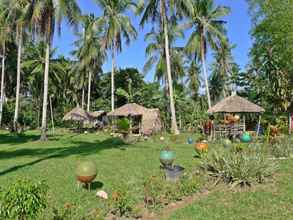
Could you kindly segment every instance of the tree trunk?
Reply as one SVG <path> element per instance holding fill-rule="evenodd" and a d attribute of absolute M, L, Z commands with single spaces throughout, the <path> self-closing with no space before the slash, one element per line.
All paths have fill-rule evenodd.
<path fill-rule="evenodd" d="M 90 106 L 91 92 L 91 82 L 92 74 L 90 70 L 89 72 L 88 87 L 88 93 L 87 108 L 88 113 L 90 110 Z"/>
<path fill-rule="evenodd" d="M 115 49 L 113 46 L 112 51 L 112 66 L 111 81 L 111 110 L 114 111 L 115 107 L 115 96 L 114 98 L 115 93 L 114 95 L 115 89 L 115 80 L 114 82 L 115 72 Z"/>
<path fill-rule="evenodd" d="M 40 139 L 41 141 L 45 141 L 47 140 L 47 136 L 46 132 L 47 128 L 47 113 L 48 95 L 48 83 L 49 73 L 50 55 L 50 44 L 51 43 L 47 42 L 46 47 L 45 67 L 44 78 L 44 91 L 43 100 L 42 119 L 41 137 Z"/>
<path fill-rule="evenodd" d="M 3 43 L 2 48 L 2 62 L 1 79 L 1 87 L 0 104 L 0 128 L 2 124 L 3 107 L 4 103 L 4 88 L 5 72 L 5 49 L 6 51 L 5 47 L 5 43 Z"/>
<path fill-rule="evenodd" d="M 208 107 L 211 108 L 211 99 L 210 97 L 209 86 L 207 72 L 206 68 L 205 51 L 205 47 L 203 37 L 202 35 L 201 44 L 201 55 L 202 65 L 204 76 L 206 91 L 207 99 L 208 103 Z"/>
<path fill-rule="evenodd" d="M 15 109 L 13 124 L 13 127 L 14 131 L 17 131 L 18 116 L 19 110 L 19 105 L 20 87 L 20 83 L 21 67 L 21 63 L 22 49 L 23 37 L 22 28 L 20 28 L 20 33 L 18 37 L 18 49 L 17 66 L 17 74 L 16 91 Z"/>
<path fill-rule="evenodd" d="M 173 91 L 173 84 L 171 70 L 170 54 L 169 49 L 168 27 L 168 26 L 166 14 L 166 9 L 165 0 L 161 0 L 161 10 L 162 22 L 164 30 L 165 46 L 166 59 L 167 69 L 167 74 L 169 93 L 170 100 L 171 120 L 171 132 L 176 135 L 180 133 L 179 132 L 177 125 L 176 117 L 176 113 L 174 100 Z"/>
<path fill-rule="evenodd" d="M 82 109 L 84 109 L 85 100 L 84 102 L 85 98 L 85 91 L 83 86 L 82 91 L 82 103 L 81 101 L 82 105 Z"/>

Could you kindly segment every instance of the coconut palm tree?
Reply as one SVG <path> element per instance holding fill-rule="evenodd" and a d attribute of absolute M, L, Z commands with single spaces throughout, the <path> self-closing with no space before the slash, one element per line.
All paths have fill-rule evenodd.
<path fill-rule="evenodd" d="M 28 21 L 26 15 L 27 10 L 30 4 L 30 0 L 13 0 L 9 1 L 7 0 L 3 0 L 3 5 L 7 8 L 9 12 L 7 15 L 7 19 L 15 26 L 16 30 L 16 35 L 15 40 L 16 38 L 18 48 L 17 57 L 17 73 L 16 88 L 15 109 L 13 123 L 13 127 L 14 131 L 17 131 L 17 126 L 19 111 L 20 86 L 21 76 L 21 65 L 22 53 L 23 41 L 25 30 L 26 27 L 28 23 L 26 22 Z"/>
<path fill-rule="evenodd" d="M 142 18 L 140 23 L 142 27 L 149 21 L 159 25 L 159 31 L 164 33 L 164 44 L 166 63 L 168 87 L 169 87 L 169 93 L 171 116 L 171 129 L 174 134 L 179 134 L 176 117 L 175 105 L 173 91 L 173 84 L 171 66 L 170 50 L 169 33 L 170 29 L 168 26 L 168 22 L 170 21 L 169 14 L 176 15 L 180 18 L 183 14 L 192 15 L 193 13 L 190 0 L 178 0 L 174 1 L 168 0 L 147 0 L 144 8 Z M 169 7 L 168 9 L 167 4 Z"/>
<path fill-rule="evenodd" d="M 33 1 L 31 0 L 25 17 L 30 19 L 31 26 L 33 27 L 33 33 L 38 36 L 42 38 L 46 44 L 45 59 L 44 82 L 43 99 L 42 122 L 42 129 L 41 140 L 47 140 L 46 132 L 47 124 L 47 115 L 48 93 L 49 65 L 50 65 L 50 51 L 52 40 L 55 30 L 55 25 L 57 25 L 58 32 L 61 33 L 61 26 L 63 18 L 67 19 L 68 23 L 72 25 L 76 26 L 80 18 L 80 10 L 75 0 L 37 0 Z"/>
<path fill-rule="evenodd" d="M 226 40 L 224 27 L 225 21 L 221 20 L 222 17 L 228 15 L 229 11 L 229 8 L 220 6 L 216 7 L 214 5 L 214 0 L 197 0 L 193 2 L 193 6 L 194 14 L 189 17 L 189 21 L 184 26 L 188 28 L 193 28 L 194 30 L 191 35 L 186 46 L 187 51 L 192 53 L 196 53 L 200 54 L 205 83 L 208 106 L 211 107 L 211 101 L 208 80 L 208 76 L 206 66 L 206 56 L 209 45 L 213 49 L 220 48 L 220 44 L 225 44 Z"/>
<path fill-rule="evenodd" d="M 111 108 L 113 112 L 115 105 L 115 85 L 114 81 L 116 64 L 115 57 L 116 59 L 116 52 L 119 53 L 122 51 L 122 41 L 124 37 L 126 44 L 130 44 L 132 39 L 136 39 L 137 35 L 135 28 L 132 24 L 130 18 L 125 14 L 129 11 L 136 12 L 138 8 L 138 4 L 131 0 L 95 0 L 98 5 L 104 14 L 97 20 L 97 26 L 102 27 L 103 30 L 102 45 L 105 49 L 111 52 L 112 61 L 111 84 Z"/>
<path fill-rule="evenodd" d="M 10 24 L 8 20 L 6 19 L 7 17 L 7 10 L 4 10 L 0 5 L 0 42 L 1 50 L 0 58 L 2 59 L 1 66 L 1 80 L 0 99 L 0 128 L 2 123 L 2 118 L 4 99 L 4 89 L 5 73 L 5 69 L 6 49 L 6 43 L 11 39 L 10 28 Z"/>
<path fill-rule="evenodd" d="M 219 86 L 217 90 L 220 89 L 220 93 L 222 93 L 222 96 L 225 97 L 233 90 L 230 80 L 233 73 L 232 72 L 233 66 L 235 65 L 231 51 L 232 50 L 234 46 L 230 46 L 227 42 L 227 44 L 221 44 L 219 49 L 218 47 L 214 54 L 214 62 L 211 69 L 212 73 L 211 75 L 210 82 L 214 83 L 215 84 L 211 87 Z"/>
<path fill-rule="evenodd" d="M 84 73 L 88 72 L 88 92 L 87 111 L 90 111 L 91 89 L 91 84 L 92 80 L 95 76 L 94 74 L 102 72 L 102 65 L 106 55 L 101 47 L 101 41 L 100 30 L 96 28 L 97 17 L 96 19 L 94 15 L 84 16 L 82 20 L 83 20 L 83 25 L 84 33 L 79 33 L 78 35 L 79 39 L 75 42 L 76 50 L 71 53 L 76 56 L 78 60 L 75 64 L 73 68 L 78 72 Z M 82 95 L 84 101 L 84 79 L 81 85 L 83 94 Z M 85 78 L 82 73 L 80 78 Z"/>
<path fill-rule="evenodd" d="M 157 32 L 153 29 L 152 31 L 146 34 L 145 38 L 145 42 L 149 42 L 146 48 L 145 53 L 148 58 L 143 68 L 144 75 L 152 70 L 153 66 L 155 66 L 155 70 L 154 79 L 159 82 L 168 86 L 166 74 L 166 59 L 164 45 L 164 37 L 163 33 Z M 175 40 L 179 38 L 183 38 L 184 36 L 183 32 L 177 30 L 174 26 L 169 33 L 170 45 L 171 62 L 171 66 L 174 71 L 172 73 L 172 78 L 177 81 L 178 79 L 183 78 L 184 74 L 183 63 L 182 48 L 172 46 L 175 44 Z"/>

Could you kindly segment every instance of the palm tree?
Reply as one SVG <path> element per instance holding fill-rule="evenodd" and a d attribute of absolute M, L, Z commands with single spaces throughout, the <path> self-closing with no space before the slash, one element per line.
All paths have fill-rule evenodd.
<path fill-rule="evenodd" d="M 200 54 L 204 77 L 207 97 L 208 101 L 208 106 L 211 107 L 211 101 L 208 80 L 208 76 L 206 66 L 206 56 L 209 45 L 213 49 L 219 48 L 219 45 L 225 44 L 226 40 L 224 26 L 225 22 L 219 18 L 228 15 L 229 11 L 229 8 L 219 6 L 214 8 L 214 4 L 213 0 L 197 0 L 193 2 L 194 15 L 190 16 L 188 23 L 184 25 L 189 28 L 193 28 L 194 30 L 191 35 L 186 46 L 187 51 L 192 53 L 196 53 Z"/>
<path fill-rule="evenodd" d="M 124 14 L 130 11 L 136 12 L 138 5 L 131 0 L 95 0 L 103 12 L 103 14 L 97 21 L 97 26 L 102 27 L 103 30 L 102 45 L 104 48 L 111 51 L 112 62 L 111 83 L 111 108 L 113 112 L 115 105 L 115 85 L 114 81 L 116 64 L 115 60 L 116 52 L 118 53 L 122 51 L 122 39 L 125 38 L 126 44 L 130 43 L 132 39 L 136 39 L 137 35 L 135 28 L 132 24 L 130 18 Z"/>
<path fill-rule="evenodd" d="M 218 84 L 218 90 L 220 87 L 220 93 L 222 93 L 222 96 L 225 97 L 233 90 L 231 85 L 228 89 L 229 84 L 233 84 L 230 81 L 232 74 L 233 65 L 235 65 L 232 55 L 231 50 L 234 46 L 230 46 L 227 42 L 227 44 L 221 44 L 219 49 L 218 47 L 214 55 L 215 62 L 212 65 L 212 69 L 211 82 L 214 82 L 214 85 Z"/>
<path fill-rule="evenodd" d="M 0 10 L 0 37 L 1 53 L 0 58 L 2 59 L 1 72 L 1 76 L 0 103 L 0 128 L 2 123 L 2 118 L 4 99 L 4 89 L 5 73 L 5 69 L 6 49 L 6 42 L 9 41 L 11 36 L 10 31 L 10 24 L 8 20 L 6 19 L 7 15 L 7 11 L 5 10 L 1 7 Z"/>
<path fill-rule="evenodd" d="M 54 28 L 56 23 L 60 35 L 61 29 L 62 19 L 65 17 L 70 25 L 76 25 L 80 17 L 80 10 L 75 0 L 34 0 L 36 1 L 31 1 L 26 14 L 26 17 L 30 19 L 31 25 L 35 34 L 42 37 L 46 43 L 45 58 L 44 82 L 43 99 L 42 122 L 42 128 L 41 140 L 47 140 L 46 132 L 47 124 L 47 115 L 48 93 L 49 66 L 50 64 L 50 51 L 52 40 L 54 33 L 55 29 Z"/>
<path fill-rule="evenodd" d="M 100 30 L 96 28 L 97 17 L 96 19 L 93 14 L 88 16 L 84 16 L 83 19 L 84 33 L 78 34 L 79 38 L 75 43 L 77 49 L 71 53 L 76 56 L 78 60 L 75 64 L 73 68 L 78 72 L 84 73 L 88 72 L 88 92 L 87 111 L 90 111 L 91 87 L 92 78 L 94 73 L 98 73 L 102 72 L 102 65 L 105 58 L 105 54 L 101 47 L 101 41 Z M 81 84 L 82 90 L 82 106 L 83 108 L 84 96 L 84 79 Z M 82 73 L 80 78 L 85 78 Z"/>
<path fill-rule="evenodd" d="M 23 59 L 22 66 L 25 78 L 23 80 L 28 88 L 28 90 L 32 97 L 32 99 L 35 103 L 35 110 L 38 114 L 38 123 L 39 121 L 39 117 L 41 114 L 40 109 L 41 111 L 42 99 L 42 89 L 43 91 L 42 85 L 44 69 L 46 61 L 44 55 L 46 49 L 46 45 L 44 42 L 34 43 L 30 43 L 26 45 L 26 52 Z M 70 79 L 70 77 L 67 73 L 66 65 L 63 63 L 53 60 L 54 54 L 55 56 L 56 49 L 52 49 L 50 52 L 50 61 L 49 78 L 52 83 L 50 94 L 54 94 L 53 91 L 58 91 L 55 96 L 59 96 L 63 95 L 64 100 L 68 100 L 70 97 L 68 94 L 62 95 L 67 92 L 67 85 L 63 82 L 67 82 L 64 78 Z"/>
<path fill-rule="evenodd" d="M 151 71 L 154 65 L 155 69 L 154 79 L 159 82 L 161 82 L 166 85 L 168 85 L 167 78 L 165 73 L 167 68 L 166 67 L 166 58 L 164 46 L 164 37 L 163 33 L 157 32 L 153 29 L 152 31 L 146 34 L 145 38 L 145 42 L 149 42 L 146 48 L 145 52 L 148 58 L 143 68 L 144 75 Z M 176 81 L 184 76 L 182 48 L 172 46 L 175 44 L 175 40 L 179 38 L 183 38 L 184 36 L 183 32 L 179 31 L 176 27 L 172 27 L 169 33 L 170 45 L 171 62 L 171 66 L 174 71 L 172 73 L 172 78 Z"/>
<path fill-rule="evenodd" d="M 147 21 L 151 21 L 153 23 L 158 23 L 160 32 L 164 33 L 164 46 L 166 62 L 167 74 L 167 78 L 169 90 L 170 105 L 171 115 L 171 129 L 174 134 L 179 134 L 176 117 L 175 105 L 173 91 L 173 84 L 171 66 L 169 34 L 170 30 L 168 26 L 169 19 L 168 18 L 168 10 L 167 5 L 169 5 L 169 9 L 173 9 L 169 12 L 174 15 L 176 10 L 176 15 L 180 17 L 184 14 L 192 15 L 193 13 L 190 0 L 178 0 L 174 1 L 162 0 L 147 0 L 143 11 L 143 15 L 140 23 L 143 27 Z"/>
<path fill-rule="evenodd" d="M 17 127 L 19 110 L 20 86 L 21 70 L 22 48 L 23 44 L 24 30 L 27 24 L 27 19 L 26 14 L 28 7 L 30 3 L 28 0 L 14 0 L 10 1 L 4 0 L 3 5 L 9 9 L 9 14 L 8 12 L 7 18 L 13 23 L 16 28 L 16 39 L 18 48 L 17 57 L 17 71 L 16 90 L 15 109 L 13 123 L 13 127 L 14 131 L 17 131 Z"/>

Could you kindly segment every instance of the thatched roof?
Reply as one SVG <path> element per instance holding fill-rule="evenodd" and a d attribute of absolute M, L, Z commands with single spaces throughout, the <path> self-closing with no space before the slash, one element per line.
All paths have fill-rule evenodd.
<path fill-rule="evenodd" d="M 68 121 L 84 121 L 89 120 L 89 118 L 86 112 L 82 109 L 78 107 L 77 107 L 73 109 L 69 112 L 63 117 L 63 120 Z"/>
<path fill-rule="evenodd" d="M 236 95 L 232 95 L 232 96 L 226 98 L 221 101 L 212 107 L 208 110 L 208 113 L 261 113 L 265 111 L 263 108 L 247 100 L 246 99 Z"/>
<path fill-rule="evenodd" d="M 104 111 L 95 111 L 93 112 L 87 112 L 88 116 L 91 116 L 89 117 L 96 119 L 94 118 L 98 118 L 102 115 L 107 113 Z"/>
<path fill-rule="evenodd" d="M 118 108 L 113 111 L 109 113 L 108 112 L 108 116 L 125 116 L 123 117 L 132 116 L 140 116 L 144 114 L 148 109 L 135 103 L 131 103 L 129 104 L 123 105 L 122 107 Z"/>

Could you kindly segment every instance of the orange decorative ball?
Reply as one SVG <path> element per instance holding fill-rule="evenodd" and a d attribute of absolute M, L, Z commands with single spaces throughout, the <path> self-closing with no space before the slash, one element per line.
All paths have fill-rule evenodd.
<path fill-rule="evenodd" d="M 208 144 L 205 142 L 200 142 L 196 144 L 195 147 L 197 151 L 204 152 L 208 150 Z"/>

